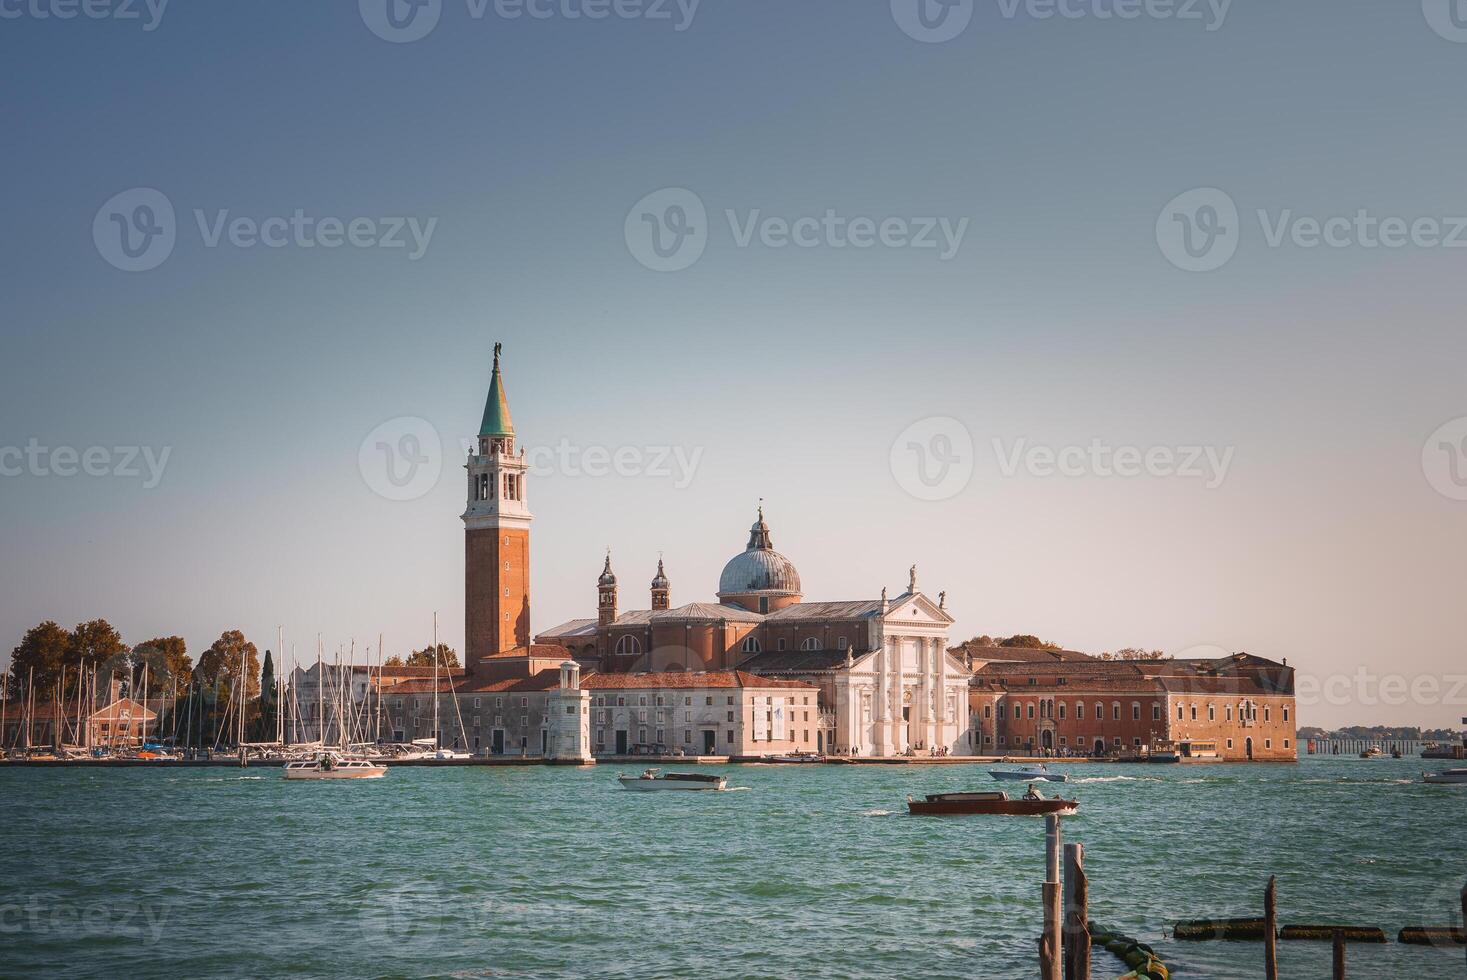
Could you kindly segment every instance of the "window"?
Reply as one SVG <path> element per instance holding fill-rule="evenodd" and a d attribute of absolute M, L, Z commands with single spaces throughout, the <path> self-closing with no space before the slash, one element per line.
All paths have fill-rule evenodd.
<path fill-rule="evenodd" d="M 841 651 L 846 650 L 849 646 L 848 640 L 846 636 L 842 635 L 838 637 L 837 645 L 837 649 Z"/>
<path fill-rule="evenodd" d="M 1177 708 L 1177 720 L 1179 721 L 1183 720 L 1183 707 L 1179 704 Z"/>
<path fill-rule="evenodd" d="M 814 651 L 820 649 L 818 638 L 812 636 L 805 639 L 801 644 L 800 649 L 806 651 Z"/>
<path fill-rule="evenodd" d="M 1264 745 L 1265 749 L 1271 749 L 1271 739 L 1265 739 Z"/>
<path fill-rule="evenodd" d="M 1282 719 L 1286 724 L 1289 720 L 1289 707 L 1282 707 Z M 1287 746 L 1287 739 L 1286 741 L 1286 748 Z"/>
<path fill-rule="evenodd" d="M 1226 746 L 1229 750 L 1233 748 L 1233 739 L 1229 738 L 1226 741 Z"/>
<path fill-rule="evenodd" d="M 648 702 L 647 700 L 647 696 L 643 695 L 639 697 L 638 702 L 639 706 L 646 706 Z"/>
<path fill-rule="evenodd" d="M 1225 721 L 1230 722 L 1232 721 L 1232 716 L 1233 714 L 1231 705 L 1226 705 L 1225 708 Z"/>
<path fill-rule="evenodd" d="M 1022 710 L 1021 705 L 1015 703 L 1014 708 L 1014 718 L 1018 720 L 1022 718 Z"/>
<path fill-rule="evenodd" d="M 732 744 L 734 739 L 734 732 L 731 730 L 726 730 L 726 743 Z"/>
<path fill-rule="evenodd" d="M 987 719 L 991 718 L 992 714 L 992 705 L 984 705 L 983 712 L 983 718 Z"/>
<path fill-rule="evenodd" d="M 684 730 L 684 742 L 689 744 L 692 740 L 692 733 L 691 729 Z"/>
<path fill-rule="evenodd" d="M 767 614 L 769 610 L 768 599 L 767 597 L 760 597 L 759 602 L 759 612 L 762 614 Z"/>
<path fill-rule="evenodd" d="M 473 707 L 478 710 L 481 706 L 481 698 L 475 697 L 473 700 Z"/>
<path fill-rule="evenodd" d="M 1264 721 L 1269 723 L 1270 719 L 1270 708 L 1265 705 L 1264 712 Z"/>
<path fill-rule="evenodd" d="M 1159 721 L 1161 716 L 1161 706 L 1157 703 L 1153 703 L 1152 708 L 1152 721 Z"/>
<path fill-rule="evenodd" d="M 1215 721 L 1215 706 L 1212 704 L 1207 704 L 1207 717 L 1209 722 Z"/>
<path fill-rule="evenodd" d="M 713 703 L 713 699 L 712 696 L 705 696 L 705 705 L 710 707 Z"/>
<path fill-rule="evenodd" d="M 1119 702 L 1113 702 L 1112 709 L 1113 720 L 1118 721 L 1121 719 L 1121 707 Z"/>
<path fill-rule="evenodd" d="M 691 707 L 691 696 L 685 696 L 684 701 L 685 707 Z"/>
<path fill-rule="evenodd" d="M 786 648 L 786 640 L 783 636 L 777 639 L 777 650 L 783 652 Z"/>
<path fill-rule="evenodd" d="M 1195 704 L 1190 706 L 1190 715 L 1192 721 L 1196 721 L 1198 716 L 1197 715 L 1197 708 Z"/>
<path fill-rule="evenodd" d="M 727 721 L 731 723 L 735 721 L 735 712 L 729 711 L 727 714 Z"/>
<path fill-rule="evenodd" d="M 1032 720 L 1034 717 L 1034 704 L 1030 703 L 1027 707 L 1027 717 Z"/>
<path fill-rule="evenodd" d="M 1283 747 L 1286 749 L 1290 748 L 1290 739 L 1283 739 Z"/>
<path fill-rule="evenodd" d="M 639 728 L 638 733 L 638 739 L 639 743 L 646 744 L 647 740 L 647 730 L 644 728 Z"/>
<path fill-rule="evenodd" d="M 1138 721 L 1141 719 L 1141 706 L 1139 702 L 1133 702 L 1132 707 L 1132 721 Z"/>
<path fill-rule="evenodd" d="M 1066 717 L 1066 707 L 1065 703 L 1061 702 L 1058 705 L 1058 718 L 1063 721 Z"/>
<path fill-rule="evenodd" d="M 615 649 L 616 655 L 634 655 L 641 653 L 641 644 L 638 638 L 633 635 L 624 635 L 618 641 Z"/>
<path fill-rule="evenodd" d="M 1076 720 L 1083 720 L 1085 716 L 1084 703 L 1082 702 L 1076 702 L 1075 707 L 1075 716 Z"/>
<path fill-rule="evenodd" d="M 759 640 L 754 636 L 750 635 L 743 640 L 741 648 L 742 652 L 752 654 L 756 654 L 761 652 L 761 648 Z"/>

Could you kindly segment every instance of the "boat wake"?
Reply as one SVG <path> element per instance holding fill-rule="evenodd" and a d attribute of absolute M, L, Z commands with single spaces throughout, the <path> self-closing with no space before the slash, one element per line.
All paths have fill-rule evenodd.
<path fill-rule="evenodd" d="M 1134 782 L 1163 782 L 1163 778 L 1121 775 L 1116 776 L 1088 777 L 1075 778 L 1069 781 L 1076 783 L 1088 784 L 1095 783 Z"/>
<path fill-rule="evenodd" d="M 890 816 L 892 811 L 881 809 L 872 809 L 861 813 L 861 816 L 870 817 L 875 817 Z"/>

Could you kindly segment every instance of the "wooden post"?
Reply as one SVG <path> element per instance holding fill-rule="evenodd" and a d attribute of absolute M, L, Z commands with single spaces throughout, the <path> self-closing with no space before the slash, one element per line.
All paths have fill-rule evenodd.
<path fill-rule="evenodd" d="M 1088 887 L 1083 868 L 1083 844 L 1064 844 L 1064 980 L 1090 980 L 1090 938 L 1088 924 Z"/>
<path fill-rule="evenodd" d="M 1333 980 L 1345 980 L 1346 974 L 1346 948 L 1343 930 L 1336 929 L 1333 934 Z"/>
<path fill-rule="evenodd" d="M 1271 875 L 1266 889 L 1265 898 L 1265 928 L 1264 943 L 1266 980 L 1278 980 L 1277 949 L 1277 912 L 1276 877 Z"/>
<path fill-rule="evenodd" d="M 1467 931 L 1467 884 L 1464 884 L 1461 894 L 1462 919 L 1461 928 L 1463 931 Z"/>
<path fill-rule="evenodd" d="M 1042 886 L 1044 929 L 1040 942 L 1041 980 L 1063 980 L 1062 903 L 1062 887 L 1060 883 L 1061 853 L 1061 817 L 1057 814 L 1047 814 L 1046 819 L 1046 879 Z"/>

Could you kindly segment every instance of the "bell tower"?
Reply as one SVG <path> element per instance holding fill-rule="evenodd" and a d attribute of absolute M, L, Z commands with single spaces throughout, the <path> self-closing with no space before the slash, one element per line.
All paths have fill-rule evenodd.
<path fill-rule="evenodd" d="M 527 506 L 526 481 L 528 467 L 522 448 L 516 453 L 515 434 L 506 399 L 500 367 L 501 344 L 495 344 L 492 378 L 476 447 L 467 457 L 468 498 L 463 520 L 466 528 L 465 603 L 465 668 L 474 673 L 486 657 L 517 650 L 528 652 L 530 644 L 529 568 L 529 528 L 533 518 Z"/>

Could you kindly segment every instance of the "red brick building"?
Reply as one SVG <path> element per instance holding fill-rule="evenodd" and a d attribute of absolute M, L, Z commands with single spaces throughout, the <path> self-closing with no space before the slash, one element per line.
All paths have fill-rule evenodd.
<path fill-rule="evenodd" d="M 1286 665 L 1242 653 L 1210 660 L 1104 661 L 1069 652 L 1008 651 L 996 649 L 995 656 L 1024 658 L 977 663 L 970 689 L 973 754 L 1129 756 L 1176 750 L 1181 756 L 1246 761 L 1291 761 L 1297 757 L 1293 670 Z"/>

